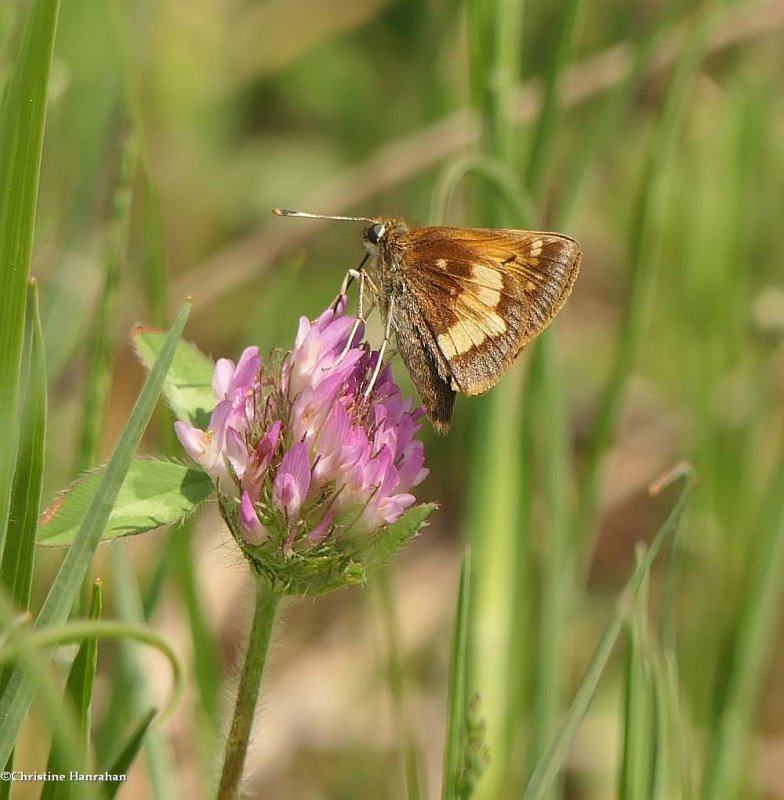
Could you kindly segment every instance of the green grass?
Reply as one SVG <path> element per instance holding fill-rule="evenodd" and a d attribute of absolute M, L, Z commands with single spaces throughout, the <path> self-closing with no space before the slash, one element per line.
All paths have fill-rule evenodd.
<path fill-rule="evenodd" d="M 0 447 L 0 555 L 5 543 L 17 445 L 17 396 L 22 356 L 26 299 L 40 169 L 47 87 L 59 3 L 55 0 L 41 0 L 31 6 L 18 51 L 4 89 L 0 113 L 0 233 L 0 382 L 0 418 L 7 428 Z"/>
<path fill-rule="evenodd" d="M 475 800 L 780 797 L 761 767 L 784 734 L 780 664 L 784 547 L 782 379 L 784 256 L 780 224 L 784 179 L 781 23 L 777 5 L 680 2 L 661 7 L 508 0 L 335 4 L 326 15 L 320 3 L 212 4 L 70 2 L 37 0 L 0 7 L 0 613 L 0 760 L 30 770 L 58 764 L 126 765 L 144 797 L 212 794 L 249 598 L 234 593 L 245 572 L 212 508 L 181 528 L 97 547 L 134 451 L 182 458 L 168 409 L 156 403 L 170 348 L 144 388 L 127 336 L 136 321 L 167 328 L 188 294 L 195 296 L 187 337 L 212 357 L 236 357 L 246 344 L 289 348 L 299 316 L 319 313 L 362 252 L 351 224 L 299 229 L 268 214 L 274 205 L 328 213 L 400 213 L 414 222 L 564 230 L 583 244 L 582 274 L 560 318 L 486 398 L 458 399 L 453 430 L 445 440 L 425 433 L 430 477 L 421 492 L 442 506 L 394 567 L 400 607 L 387 584 L 368 620 L 356 591 L 286 609 L 286 626 L 272 649 L 260 714 L 264 724 L 250 744 L 259 770 L 246 784 L 258 796 L 467 800 L 471 783 Z M 40 510 L 80 472 L 108 462 L 74 545 L 65 552 L 33 547 Z M 152 722 L 157 674 L 135 644 L 142 640 L 184 664 L 183 723 Z M 647 495 L 647 485 L 677 461 L 693 465 L 695 488 Z M 81 620 L 72 606 L 97 575 L 103 581 L 101 620 Z M 0 797 L 61 796 L 57 788 L 0 784 Z M 371 624 L 383 632 L 380 653 L 371 654 Z M 172 347 L 185 322 L 182 311 L 172 329 Z M 398 358 L 394 370 L 408 392 L 410 385 Z"/>

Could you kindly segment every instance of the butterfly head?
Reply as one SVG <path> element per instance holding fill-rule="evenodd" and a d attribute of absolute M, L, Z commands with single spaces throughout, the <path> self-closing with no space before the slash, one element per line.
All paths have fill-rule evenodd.
<path fill-rule="evenodd" d="M 395 247 L 395 243 L 398 237 L 409 230 L 407 225 L 402 219 L 391 217 L 381 217 L 373 220 L 371 224 L 364 229 L 363 236 L 363 245 L 368 254 L 373 258 L 377 258 L 381 254 L 390 249 Z"/>

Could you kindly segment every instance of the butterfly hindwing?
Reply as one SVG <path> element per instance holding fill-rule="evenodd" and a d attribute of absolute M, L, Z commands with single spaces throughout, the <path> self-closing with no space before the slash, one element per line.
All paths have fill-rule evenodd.
<path fill-rule="evenodd" d="M 399 303 L 394 308 L 393 320 L 398 350 L 416 388 L 429 419 L 438 432 L 444 433 L 449 429 L 455 397 L 455 391 L 450 382 L 450 369 L 446 360 L 438 349 L 432 333 L 426 323 L 420 309 L 416 305 Z"/>

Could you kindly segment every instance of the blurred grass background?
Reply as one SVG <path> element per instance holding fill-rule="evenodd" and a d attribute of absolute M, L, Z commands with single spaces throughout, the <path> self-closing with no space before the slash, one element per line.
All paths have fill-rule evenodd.
<path fill-rule="evenodd" d="M 426 435 L 430 476 L 421 493 L 442 503 L 428 530 L 396 563 L 391 587 L 404 695 L 389 689 L 390 606 L 383 592 L 348 591 L 291 606 L 274 649 L 250 764 L 249 797 L 273 798 L 436 797 L 440 779 L 453 618 L 463 542 L 473 545 L 465 688 L 480 695 L 491 760 L 476 797 L 518 798 L 552 742 L 635 560 L 635 542 L 649 542 L 676 501 L 674 489 L 652 498 L 646 486 L 679 460 L 692 463 L 699 483 L 672 556 L 663 560 L 629 613 L 626 640 L 608 661 L 594 699 L 548 797 L 783 798 L 784 790 L 784 655 L 781 604 L 784 581 L 784 248 L 784 2 L 635 3 L 515 0 L 389 0 L 222 2 L 68 0 L 60 11 L 51 77 L 32 270 L 38 278 L 49 388 L 44 505 L 83 468 L 107 458 L 144 376 L 128 347 L 128 327 L 138 320 L 166 327 L 187 294 L 195 300 L 186 336 L 212 355 L 235 357 L 246 344 L 289 347 L 299 314 L 314 315 L 332 299 L 344 271 L 360 261 L 359 230 L 349 224 L 275 219 L 273 205 L 326 213 L 399 213 L 413 222 L 560 229 L 581 241 L 584 253 L 581 277 L 558 322 L 485 399 L 459 399 L 450 437 Z M 102 548 L 90 571 L 103 579 L 104 617 L 148 621 L 178 648 L 189 672 L 187 697 L 170 726 L 156 732 L 119 797 L 206 797 L 212 784 L 231 678 L 251 605 L 245 570 L 213 508 L 184 528 Z M 166 663 L 102 644 L 93 707 L 97 753 L 112 752 L 143 708 L 164 695 L 170 679 Z M 44 715 L 36 706 L 17 743 L 17 765 L 43 770 L 49 739 Z M 8 77 L 29 4 L 0 4 L 0 86 Z M 40 552 L 30 607 L 39 608 L 61 556 Z M 162 412 L 143 444 L 147 452 L 173 451 L 170 422 Z M 13 797 L 37 797 L 39 787 L 17 785 Z M 410 731 L 415 758 L 401 742 L 400 724 Z"/>

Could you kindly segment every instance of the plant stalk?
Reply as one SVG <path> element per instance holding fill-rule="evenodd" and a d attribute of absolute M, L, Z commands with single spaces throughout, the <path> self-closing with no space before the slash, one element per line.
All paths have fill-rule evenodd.
<path fill-rule="evenodd" d="M 227 742 L 217 800 L 235 800 L 239 797 L 240 785 L 263 674 L 276 612 L 281 597 L 262 578 L 256 577 L 256 600 L 253 620 L 244 664 L 238 686 L 235 707 Z"/>

